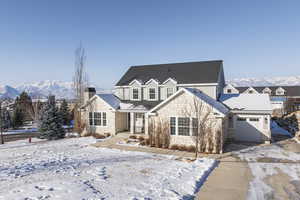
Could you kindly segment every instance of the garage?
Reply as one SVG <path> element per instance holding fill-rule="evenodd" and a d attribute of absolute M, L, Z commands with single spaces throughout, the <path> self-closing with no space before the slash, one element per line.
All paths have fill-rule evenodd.
<path fill-rule="evenodd" d="M 220 97 L 223 104 L 224 104 L 230 108 L 231 122 L 228 126 L 229 128 L 229 137 L 236 141 L 253 142 L 264 142 L 269 143 L 271 139 L 270 122 L 270 118 L 272 113 L 272 109 L 270 99 L 268 95 L 264 94 L 225 94 Z"/>
<path fill-rule="evenodd" d="M 258 117 L 253 117 L 237 116 L 236 121 L 236 131 L 234 137 L 235 140 L 238 141 L 260 142 L 262 142 L 263 136 L 261 130 L 261 126 L 262 120 Z"/>

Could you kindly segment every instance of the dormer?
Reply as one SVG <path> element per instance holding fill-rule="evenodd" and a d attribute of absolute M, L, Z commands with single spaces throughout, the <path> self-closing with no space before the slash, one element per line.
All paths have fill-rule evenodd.
<path fill-rule="evenodd" d="M 239 92 L 233 85 L 229 84 L 227 84 L 223 89 L 223 93 L 226 94 L 238 94 Z"/>
<path fill-rule="evenodd" d="M 130 82 L 129 87 L 130 85 L 130 100 L 135 101 L 141 101 L 142 97 L 142 82 L 136 79 L 134 79 L 134 80 Z"/>
<path fill-rule="evenodd" d="M 278 95 L 285 95 L 286 93 L 286 92 L 282 87 L 278 87 L 280 88 L 277 88 L 275 92 L 277 96 Z"/>
<path fill-rule="evenodd" d="M 272 91 L 269 87 L 267 87 L 263 89 L 262 92 L 262 93 L 271 95 Z"/>
<path fill-rule="evenodd" d="M 246 89 L 244 93 L 253 94 L 258 94 L 258 93 L 253 87 L 249 87 L 247 90 Z"/>
<path fill-rule="evenodd" d="M 160 93 L 161 95 L 160 94 L 160 99 L 163 100 L 169 97 L 174 94 L 177 90 L 177 81 L 173 78 L 169 78 L 165 80 L 162 84 L 160 90 L 161 91 Z"/>
<path fill-rule="evenodd" d="M 159 89 L 158 91 L 159 85 L 159 81 L 154 79 L 151 79 L 147 81 L 144 86 L 144 100 L 153 101 L 157 101 L 159 98 Z"/>

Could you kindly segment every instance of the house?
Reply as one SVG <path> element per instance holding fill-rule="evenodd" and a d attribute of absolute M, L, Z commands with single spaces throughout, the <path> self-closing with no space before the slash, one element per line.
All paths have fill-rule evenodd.
<path fill-rule="evenodd" d="M 227 84 L 224 88 L 224 94 L 258 94 L 256 93 L 263 94 L 268 94 L 270 97 L 272 107 L 273 111 L 283 110 L 285 109 L 287 113 L 291 112 L 298 111 L 300 110 L 300 86 L 270 86 L 248 87 L 235 87 L 231 84 Z"/>
<path fill-rule="evenodd" d="M 86 131 L 116 134 L 120 132 L 128 131 L 133 134 L 150 134 L 150 124 L 156 126 L 163 121 L 167 124 L 171 140 L 171 144 L 182 144 L 189 145 L 194 143 L 193 137 L 194 132 L 197 128 L 197 117 L 193 111 L 193 104 L 201 105 L 207 114 L 209 121 L 213 121 L 214 127 L 215 142 L 221 138 L 223 143 L 228 139 L 232 139 L 257 142 L 270 141 L 270 127 L 262 129 L 264 120 L 268 120 L 268 125 L 270 118 L 265 116 L 269 115 L 270 100 L 263 95 L 255 94 L 258 96 L 264 96 L 264 98 L 260 99 L 265 107 L 251 110 L 252 106 L 248 108 L 247 102 L 242 101 L 245 97 L 224 96 L 225 79 L 224 75 L 223 64 L 222 60 L 211 61 L 165 64 L 137 66 L 130 67 L 129 69 L 117 83 L 115 87 L 115 94 L 96 94 L 95 88 L 87 88 L 85 95 L 85 103 L 83 107 L 83 115 L 86 120 L 87 127 Z M 252 136 L 247 137 L 233 136 L 241 133 L 250 125 L 256 127 L 262 137 Z M 247 119 L 245 123 L 236 123 L 240 115 Z M 230 104 L 230 99 L 239 103 L 239 107 L 236 108 Z M 248 96 L 249 100 L 257 101 L 255 96 Z M 252 118 L 259 118 L 259 122 L 254 123 Z M 249 131 L 245 134 L 259 134 Z M 231 89 L 235 92 L 235 87 Z M 237 113 L 237 109 L 241 111 Z"/>

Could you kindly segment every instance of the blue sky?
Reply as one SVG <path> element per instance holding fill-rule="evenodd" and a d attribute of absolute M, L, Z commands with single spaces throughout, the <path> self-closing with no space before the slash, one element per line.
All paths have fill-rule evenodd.
<path fill-rule="evenodd" d="M 124 72 L 132 65 L 209 60 L 220 59 L 224 60 L 224 66 L 227 79 L 243 77 L 260 77 L 300 75 L 300 16 L 299 12 L 300 0 L 253 0 L 249 1 L 231 0 L 222 1 L 216 0 L 200 1 L 165 0 L 149 1 L 143 0 L 113 1 L 89 0 L 85 1 L 67 0 L 0 0 L 0 84 L 8 84 L 44 80 L 54 80 L 71 81 L 74 69 L 74 52 L 81 40 L 87 52 L 87 65 L 90 81 L 105 89 L 113 86 Z"/>

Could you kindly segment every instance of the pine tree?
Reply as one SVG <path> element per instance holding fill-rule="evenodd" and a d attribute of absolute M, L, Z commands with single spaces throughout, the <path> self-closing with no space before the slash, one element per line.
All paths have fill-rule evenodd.
<path fill-rule="evenodd" d="M 12 120 L 12 124 L 13 128 L 17 128 L 23 125 L 24 123 L 24 118 L 25 118 L 23 113 L 21 109 L 17 107 L 14 110 Z"/>
<path fill-rule="evenodd" d="M 40 137 L 44 139 L 53 140 L 55 140 L 60 139 L 65 137 L 65 131 L 63 127 L 63 123 L 58 108 L 53 104 L 48 102 L 44 107 L 42 111 L 42 112 L 39 125 Z"/>
<path fill-rule="evenodd" d="M 70 112 L 69 110 L 67 101 L 64 99 L 62 103 L 59 111 L 63 122 L 63 125 L 70 125 Z"/>

